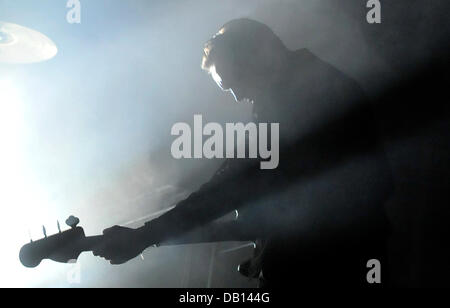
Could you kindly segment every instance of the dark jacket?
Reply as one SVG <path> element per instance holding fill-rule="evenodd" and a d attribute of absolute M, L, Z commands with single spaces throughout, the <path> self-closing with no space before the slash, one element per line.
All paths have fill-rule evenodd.
<path fill-rule="evenodd" d="M 298 252 L 293 246 L 309 251 L 310 256 L 327 254 L 330 244 L 354 245 L 375 238 L 384 237 L 387 232 L 387 220 L 384 213 L 383 203 L 387 200 L 392 188 L 390 171 L 377 137 L 377 130 L 369 102 L 358 85 L 353 80 L 304 49 L 291 53 L 290 64 L 277 82 L 267 89 L 266 99 L 254 103 L 255 122 L 280 123 L 280 162 L 278 168 L 271 170 L 260 170 L 259 160 L 243 159 L 228 159 L 212 179 L 166 214 L 149 223 L 151 229 L 161 234 L 161 242 L 169 242 L 186 235 L 191 230 L 190 242 L 229 240 L 272 239 L 267 249 L 272 251 L 267 259 L 276 259 L 272 255 L 282 256 L 284 251 L 287 260 Z M 220 225 L 205 225 L 236 209 L 240 212 L 238 221 Z M 297 244 L 286 245 L 286 241 Z"/>

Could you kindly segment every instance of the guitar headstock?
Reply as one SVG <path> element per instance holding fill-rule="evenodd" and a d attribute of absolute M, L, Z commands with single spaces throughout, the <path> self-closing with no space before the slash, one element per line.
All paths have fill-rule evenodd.
<path fill-rule="evenodd" d="M 66 263 L 72 260 L 76 260 L 80 254 L 84 251 L 83 243 L 85 238 L 85 234 L 83 228 L 77 226 L 80 220 L 72 215 L 66 220 L 66 224 L 72 228 L 62 233 L 58 224 L 59 233 L 47 237 L 45 228 L 43 228 L 45 238 L 36 241 L 32 241 L 21 248 L 19 255 L 21 263 L 26 267 L 32 268 L 38 266 L 43 259 L 50 259 L 57 262 Z"/>

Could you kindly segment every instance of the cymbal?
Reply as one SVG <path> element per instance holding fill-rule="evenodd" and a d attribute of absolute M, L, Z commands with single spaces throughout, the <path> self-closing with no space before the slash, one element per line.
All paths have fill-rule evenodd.
<path fill-rule="evenodd" d="M 51 59 L 56 55 L 58 50 L 55 44 L 47 37 L 43 34 L 37 31 L 18 25 L 0 21 L 0 63 L 32 63 L 45 61 Z"/>

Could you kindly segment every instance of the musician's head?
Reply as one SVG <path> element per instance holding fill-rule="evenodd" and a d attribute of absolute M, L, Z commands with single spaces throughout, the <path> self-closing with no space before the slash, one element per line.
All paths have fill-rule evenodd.
<path fill-rule="evenodd" d="M 270 85 L 283 69 L 288 55 L 288 50 L 283 43 L 268 26 L 256 21 L 248 19 L 237 19 L 229 22 L 222 27 L 204 46 L 204 53 L 201 68 L 209 72 L 220 88 L 226 91 L 230 91 L 238 102 L 246 99 L 251 100 L 257 100 L 270 86 Z"/>

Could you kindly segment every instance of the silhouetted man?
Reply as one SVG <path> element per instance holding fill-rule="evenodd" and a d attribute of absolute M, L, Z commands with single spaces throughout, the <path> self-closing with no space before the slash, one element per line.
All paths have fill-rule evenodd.
<path fill-rule="evenodd" d="M 293 276 L 297 284 L 353 284 L 357 285 L 366 284 L 367 260 L 378 259 L 385 265 L 385 245 L 388 224 L 382 207 L 391 190 L 390 173 L 377 141 L 375 126 L 366 98 L 355 82 L 305 49 L 290 51 L 266 25 L 249 19 L 238 19 L 228 23 L 205 45 L 202 66 L 213 78 L 222 90 L 230 92 L 237 102 L 253 103 L 254 122 L 279 123 L 280 160 L 278 168 L 271 170 L 261 170 L 257 159 L 228 159 L 210 181 L 170 211 L 136 230 L 116 226 L 105 231 L 105 244 L 94 252 L 118 265 L 138 255 L 149 246 L 169 243 L 236 240 L 259 240 L 254 259 L 242 264 L 240 271 L 250 277 L 262 277 L 271 285 L 287 284 Z M 240 210 L 238 221 L 219 224 L 212 221 L 236 209 Z"/>

